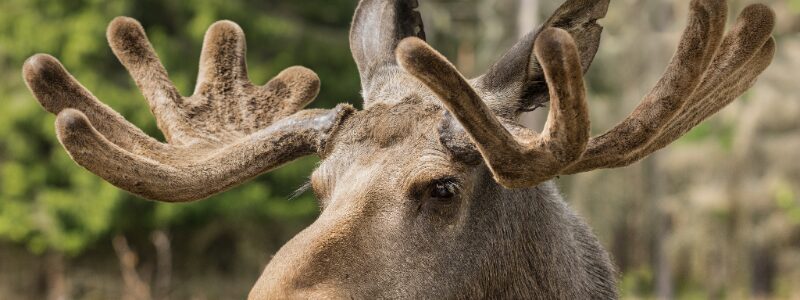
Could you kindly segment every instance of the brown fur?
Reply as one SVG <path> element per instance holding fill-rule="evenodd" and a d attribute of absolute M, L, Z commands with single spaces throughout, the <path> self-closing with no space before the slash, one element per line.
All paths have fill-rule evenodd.
<path fill-rule="evenodd" d="M 238 26 L 225 20 L 212 25 L 205 38 L 195 95 L 182 98 L 172 84 L 137 21 L 118 17 L 108 28 L 110 46 L 140 86 L 168 142 L 155 141 L 91 95 L 52 57 L 38 54 L 27 61 L 23 73 L 29 87 L 45 109 L 57 115 L 58 138 L 76 162 L 121 188 L 149 198 L 164 201 L 192 201 L 212 195 L 301 156 L 317 153 L 323 161 L 310 180 L 323 212 L 315 222 L 285 245 L 274 257 L 250 293 L 250 299 L 417 298 L 616 299 L 616 274 L 609 258 L 587 226 L 563 201 L 551 179 L 559 175 L 630 164 L 669 144 L 744 92 L 770 63 L 776 46 L 770 36 L 775 19 L 770 9 L 757 5 L 746 8 L 731 32 L 723 38 L 726 9 L 724 0 L 692 0 L 689 23 L 677 52 L 663 78 L 628 118 L 604 135 L 589 139 L 589 118 L 582 76 L 596 53 L 602 29 L 595 21 L 605 15 L 610 1 L 567 0 L 545 24 L 522 40 L 483 76 L 468 81 L 446 59 L 426 44 L 416 0 L 361 0 L 355 16 L 349 41 L 362 79 L 365 109 L 357 112 L 345 104 L 331 110 L 301 110 L 319 92 L 318 78 L 309 70 L 297 67 L 285 70 L 265 86 L 253 86 L 247 78 L 244 35 Z M 519 113 L 549 100 L 552 108 L 544 131 L 539 134 L 516 123 Z M 446 181 L 452 198 L 433 192 Z"/>
<path fill-rule="evenodd" d="M 602 28 L 595 22 L 606 15 L 610 0 L 580 0 L 578 1 L 568 1 L 561 5 L 542 26 L 526 35 L 483 75 L 471 81 L 477 91 L 497 116 L 507 118 L 514 118 L 522 112 L 532 110 L 547 103 L 549 99 L 548 89 L 543 70 L 539 61 L 531 52 L 538 37 L 543 30 L 550 28 L 560 28 L 570 33 L 576 42 L 579 52 L 581 64 L 584 72 L 588 71 L 600 44 Z"/>
<path fill-rule="evenodd" d="M 615 275 L 609 259 L 587 227 L 567 206 L 551 183 L 528 189 L 505 189 L 492 180 L 488 169 L 458 162 L 440 142 L 436 126 L 442 119 L 442 108 L 433 103 L 410 101 L 395 105 L 377 104 L 348 118 L 322 163 L 312 176 L 312 183 L 323 210 L 319 219 L 289 242 L 276 254 L 251 292 L 250 299 L 325 299 L 329 298 L 376 299 L 489 298 L 582 299 L 587 298 L 608 299 L 616 296 Z M 430 182 L 446 177 L 455 177 L 460 183 L 460 194 L 453 203 L 443 204 L 426 196 Z"/>

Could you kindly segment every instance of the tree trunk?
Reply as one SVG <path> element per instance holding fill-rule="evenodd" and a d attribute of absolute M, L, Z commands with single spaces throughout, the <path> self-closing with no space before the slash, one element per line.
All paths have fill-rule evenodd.
<path fill-rule="evenodd" d="M 45 273 L 47 289 L 47 299 L 52 300 L 63 300 L 68 298 L 68 283 L 65 274 L 65 263 L 63 253 L 51 251 L 45 255 Z"/>
<path fill-rule="evenodd" d="M 665 300 L 674 298 L 673 275 L 672 264 L 667 246 L 667 241 L 671 234 L 671 224 L 669 215 L 665 214 L 664 210 L 660 204 L 664 196 L 664 178 L 658 170 L 659 164 L 658 162 L 660 154 L 656 153 L 651 156 L 645 163 L 644 167 L 646 172 L 648 197 L 652 217 L 654 221 L 655 230 L 652 238 L 655 274 L 655 290 L 657 298 Z"/>
<path fill-rule="evenodd" d="M 151 240 L 156 250 L 156 254 L 157 264 L 155 280 L 155 287 L 153 293 L 154 299 L 161 300 L 165 300 L 169 299 L 171 280 L 172 267 L 171 244 L 169 237 L 164 231 L 156 230 L 151 234 Z"/>
<path fill-rule="evenodd" d="M 138 261 L 138 256 L 129 246 L 126 238 L 122 235 L 119 235 L 114 238 L 112 242 L 115 251 L 118 257 L 125 288 L 121 299 L 134 300 L 147 300 L 152 299 L 149 284 L 142 280 L 136 268 Z"/>

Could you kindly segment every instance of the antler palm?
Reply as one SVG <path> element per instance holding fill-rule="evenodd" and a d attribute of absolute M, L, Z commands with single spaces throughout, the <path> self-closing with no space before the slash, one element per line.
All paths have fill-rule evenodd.
<path fill-rule="evenodd" d="M 205 198 L 289 161 L 315 152 L 335 122 L 352 109 L 346 106 L 331 110 L 300 110 L 316 98 L 319 88 L 319 79 L 312 71 L 302 67 L 287 68 L 264 86 L 253 85 L 248 79 L 245 58 L 246 47 L 244 33 L 238 25 L 229 21 L 218 21 L 207 30 L 202 53 L 198 81 L 194 95 L 183 98 L 170 80 L 139 23 L 131 18 L 119 17 L 110 23 L 107 36 L 114 53 L 130 73 L 147 100 L 168 143 L 160 142 L 147 135 L 112 109 L 102 103 L 75 80 L 54 57 L 38 54 L 26 62 L 24 72 L 28 85 L 45 109 L 57 115 L 57 132 L 60 141 L 78 163 L 119 187 L 148 198 L 170 201 L 184 201 Z"/>

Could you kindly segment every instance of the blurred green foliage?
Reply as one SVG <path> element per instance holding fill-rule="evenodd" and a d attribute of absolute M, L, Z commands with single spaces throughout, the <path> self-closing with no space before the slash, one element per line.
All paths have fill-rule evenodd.
<path fill-rule="evenodd" d="M 774 188 L 774 198 L 778 208 L 780 209 L 782 213 L 785 213 L 791 222 L 796 225 L 800 225 L 800 202 L 796 201 L 798 196 L 790 183 L 782 181 L 779 181 Z"/>
<path fill-rule="evenodd" d="M 794 12 L 800 12 L 800 0 L 788 0 L 789 6 Z"/>
<path fill-rule="evenodd" d="M 215 220 L 237 225 L 258 226 L 269 224 L 272 231 L 294 232 L 319 210 L 310 195 L 289 201 L 288 196 L 304 179 L 315 164 L 314 158 L 301 160 L 234 190 L 198 203 L 169 205 L 143 201 L 114 187 L 73 163 L 57 142 L 53 127 L 54 117 L 45 112 L 28 92 L 20 75 L 22 64 L 27 57 L 40 52 L 53 54 L 94 94 L 151 135 L 161 138 L 144 100 L 127 74 L 107 46 L 104 28 L 114 17 L 124 15 L 138 19 L 145 28 L 153 44 L 179 90 L 185 94 L 192 92 L 204 32 L 215 20 L 228 19 L 238 23 L 247 34 L 249 45 L 248 60 L 251 80 L 260 85 L 286 67 L 301 64 L 318 72 L 323 82 L 321 95 L 313 107 L 331 107 L 340 102 L 358 103 L 358 76 L 347 45 L 347 32 L 355 1 L 345 0 L 266 1 L 244 0 L 217 1 L 97 0 L 56 1 L 36 0 L 2 0 L 0 7 L 0 95 L 0 238 L 22 243 L 35 253 L 51 251 L 77 255 L 92 245 L 118 232 L 201 225 Z"/>

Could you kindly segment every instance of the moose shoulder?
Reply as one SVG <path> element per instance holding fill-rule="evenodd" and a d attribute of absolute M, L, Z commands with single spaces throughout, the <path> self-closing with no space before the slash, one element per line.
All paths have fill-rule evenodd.
<path fill-rule="evenodd" d="M 302 109 L 318 95 L 319 77 L 303 67 L 288 68 L 263 87 L 254 85 L 247 79 L 244 33 L 229 20 L 213 24 L 206 34 L 195 95 L 182 97 L 169 79 L 142 28 L 134 19 L 116 18 L 108 28 L 109 44 L 144 94 L 168 142 L 164 143 L 149 137 L 87 91 L 52 56 L 36 55 L 25 62 L 24 76 L 31 91 L 46 110 L 58 115 L 56 125 L 59 140 L 77 163 L 120 188 L 150 199 L 170 202 L 195 201 L 223 191 L 302 156 L 318 154 L 323 160 L 312 176 L 312 185 L 323 212 L 316 221 L 286 244 L 273 258 L 250 293 L 250 299 L 317 298 L 485 298 L 616 299 L 616 274 L 608 256 L 584 222 L 565 203 L 551 180 L 557 176 L 629 165 L 666 146 L 745 92 L 768 66 L 774 54 L 774 13 L 762 4 L 746 7 L 731 30 L 725 35 L 726 5 L 725 0 L 692 0 L 688 24 L 672 60 L 660 81 L 625 120 L 599 137 L 590 137 L 589 116 L 583 77 L 597 51 L 602 29 L 595 21 L 605 16 L 610 0 L 567 0 L 540 29 L 524 37 L 483 75 L 469 81 L 424 41 L 425 35 L 416 0 L 360 0 L 350 35 L 351 49 L 359 70 L 364 98 L 364 111 L 345 104 L 329 110 Z M 516 123 L 520 114 L 549 101 L 549 118 L 542 133 L 530 130 Z"/>

